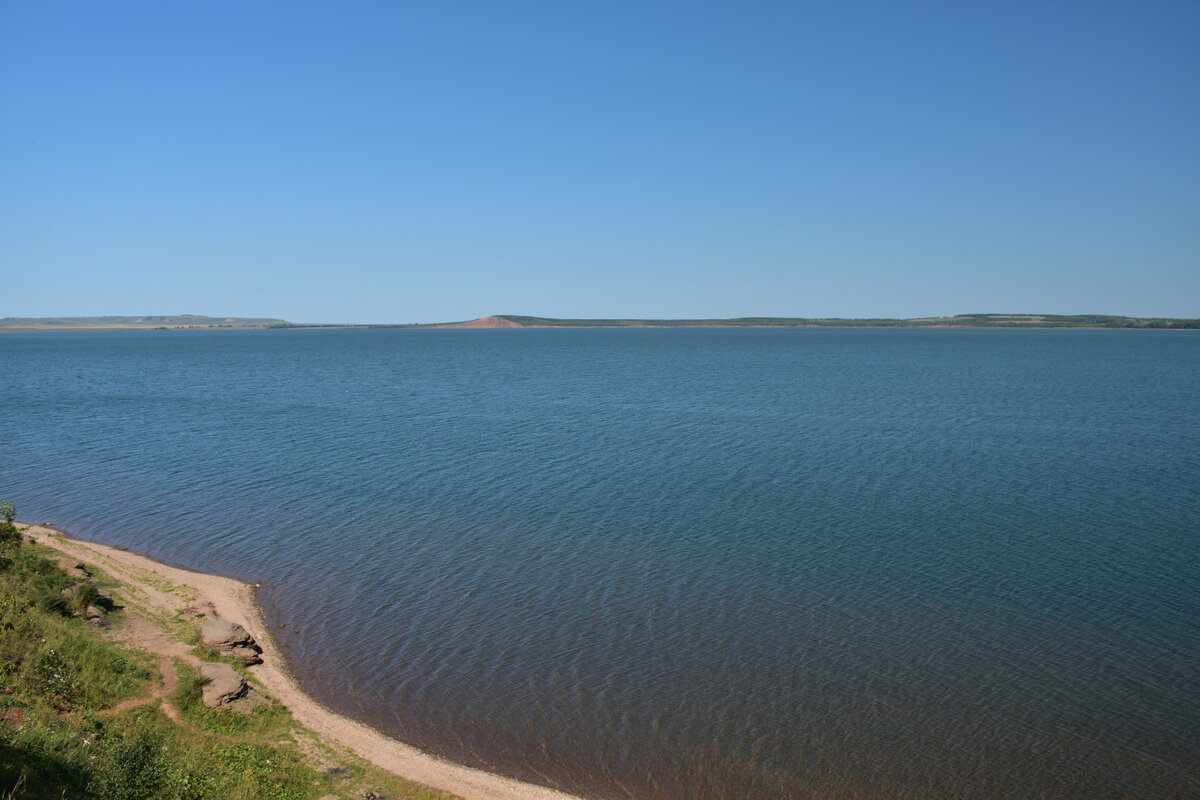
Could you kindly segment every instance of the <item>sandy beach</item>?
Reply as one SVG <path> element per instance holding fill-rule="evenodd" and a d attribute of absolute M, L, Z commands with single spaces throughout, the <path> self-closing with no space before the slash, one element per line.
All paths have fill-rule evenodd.
<path fill-rule="evenodd" d="M 369 726 L 333 712 L 304 693 L 289 670 L 268 629 L 251 586 L 228 578 L 176 568 L 128 551 L 101 544 L 71 539 L 46 526 L 22 526 L 26 535 L 102 571 L 123 584 L 114 590 L 118 603 L 125 608 L 125 618 L 116 632 L 120 638 L 157 656 L 165 680 L 155 696 L 167 695 L 175 684 L 172 658 L 194 659 L 189 647 L 168 631 L 179 624 L 177 613 L 187 607 L 200 608 L 219 618 L 238 623 L 253 635 L 263 650 L 263 663 L 249 668 L 252 675 L 260 681 L 266 693 L 278 699 L 291 712 L 296 722 L 318 735 L 329 746 L 346 749 L 399 777 L 471 800 L 580 800 L 567 794 L 450 762 L 399 742 Z"/>

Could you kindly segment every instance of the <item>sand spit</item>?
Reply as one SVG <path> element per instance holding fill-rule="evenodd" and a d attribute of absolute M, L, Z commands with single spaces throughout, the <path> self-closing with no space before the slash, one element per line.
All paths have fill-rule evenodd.
<path fill-rule="evenodd" d="M 345 748 L 395 775 L 470 800 L 580 800 L 574 796 L 450 762 L 401 743 L 367 725 L 337 714 L 304 693 L 290 672 L 267 627 L 251 586 L 228 578 L 171 567 L 134 553 L 102 544 L 71 539 L 46 526 L 22 526 L 24 533 L 81 561 L 98 567 L 123 584 L 115 593 L 131 619 L 142 619 L 134 625 L 144 629 L 145 622 L 162 623 L 177 619 L 176 614 L 184 608 L 211 605 L 217 617 L 241 624 L 260 644 L 264 663 L 249 668 L 267 691 L 291 711 L 295 720 L 333 746 Z M 142 634 L 135 642 L 163 660 L 180 655 L 182 645 L 170 637 Z"/>

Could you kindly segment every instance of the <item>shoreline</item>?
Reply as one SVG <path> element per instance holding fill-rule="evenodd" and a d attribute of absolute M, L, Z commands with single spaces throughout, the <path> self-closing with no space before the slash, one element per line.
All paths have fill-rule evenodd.
<path fill-rule="evenodd" d="M 279 649 L 267 625 L 252 586 L 230 578 L 170 566 L 131 551 L 99 543 L 69 538 L 59 531 L 43 525 L 17 523 L 22 533 L 67 555 L 95 565 L 121 584 L 118 590 L 127 612 L 147 619 L 158 626 L 177 618 L 174 613 L 192 604 L 211 603 L 217 617 L 241 624 L 256 640 L 263 651 L 263 663 L 248 668 L 266 692 L 289 710 L 296 722 L 333 747 L 342 747 L 395 776 L 470 800 L 584 800 L 577 796 L 449 761 L 401 742 L 369 725 L 333 711 L 303 691 Z"/>

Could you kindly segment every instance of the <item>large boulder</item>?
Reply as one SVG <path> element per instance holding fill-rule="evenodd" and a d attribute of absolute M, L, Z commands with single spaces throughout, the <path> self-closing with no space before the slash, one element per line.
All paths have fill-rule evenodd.
<path fill-rule="evenodd" d="M 261 663 L 261 649 L 250 634 L 239 624 L 219 619 L 208 619 L 200 626 L 200 643 L 223 654 L 239 658 L 248 665 Z"/>
<path fill-rule="evenodd" d="M 270 701 L 248 684 L 234 668 L 228 664 L 216 662 L 202 662 L 198 667 L 199 675 L 207 680 L 202 689 L 202 700 L 207 707 L 219 709 L 226 709 L 249 715 L 258 707 L 268 705 Z"/>
<path fill-rule="evenodd" d="M 242 646 L 248 646 L 254 644 L 254 639 L 241 625 L 227 620 L 215 619 L 208 619 L 200 626 L 200 643 L 219 650 Z"/>
<path fill-rule="evenodd" d="M 216 708 L 230 704 L 242 696 L 247 688 L 246 682 L 236 670 L 229 664 L 216 662 L 202 662 L 198 667 L 199 675 L 209 681 L 202 687 L 202 699 L 205 705 L 211 708 Z"/>

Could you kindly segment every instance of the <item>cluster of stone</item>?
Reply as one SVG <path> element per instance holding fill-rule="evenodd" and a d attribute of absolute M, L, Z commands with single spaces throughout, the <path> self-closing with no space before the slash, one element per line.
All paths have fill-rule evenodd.
<path fill-rule="evenodd" d="M 246 682 L 234 667 L 226 663 L 214 662 L 204 662 L 199 665 L 199 674 L 208 681 L 202 688 L 202 699 L 206 706 L 213 708 L 226 708 L 249 714 L 256 708 L 269 702 L 264 696 Z M 187 609 L 195 612 L 194 616 L 209 616 L 201 625 L 199 635 L 201 644 L 217 651 L 221 654 L 239 659 L 247 666 L 262 663 L 261 649 L 250 633 L 239 624 L 226 620 L 215 618 L 215 610 L 209 602 L 199 608 Z"/>

